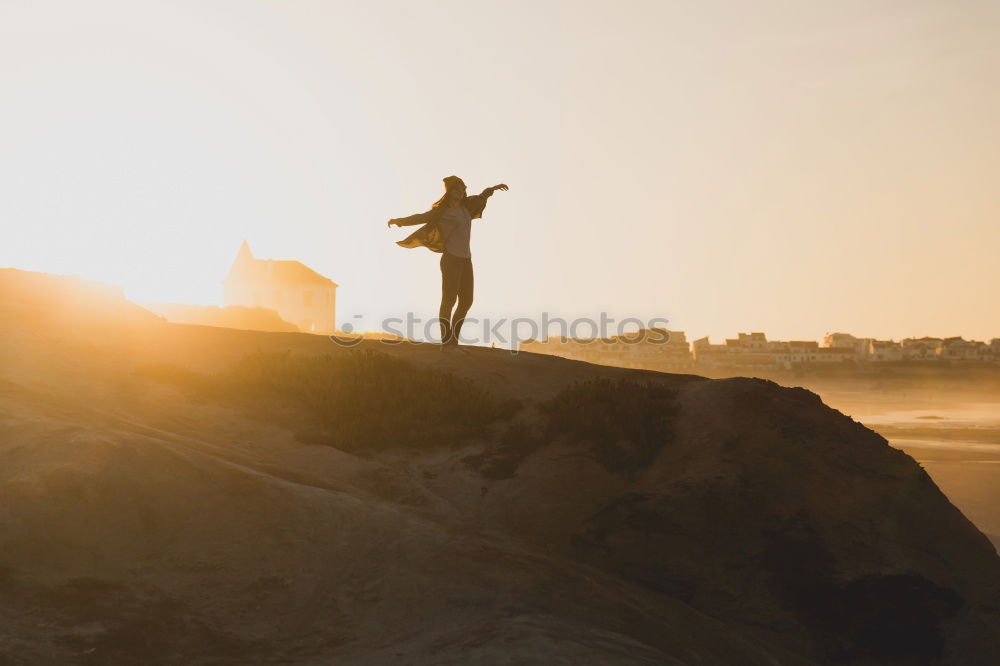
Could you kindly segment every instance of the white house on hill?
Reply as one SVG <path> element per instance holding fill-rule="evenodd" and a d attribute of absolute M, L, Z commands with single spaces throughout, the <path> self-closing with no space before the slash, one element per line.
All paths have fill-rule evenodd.
<path fill-rule="evenodd" d="M 261 259 L 254 258 L 246 241 L 244 241 L 224 282 L 224 298 L 226 306 L 261 307 L 276 310 L 282 319 L 297 326 L 301 330 L 307 332 L 333 332 L 335 328 L 336 283 L 297 261 Z"/>

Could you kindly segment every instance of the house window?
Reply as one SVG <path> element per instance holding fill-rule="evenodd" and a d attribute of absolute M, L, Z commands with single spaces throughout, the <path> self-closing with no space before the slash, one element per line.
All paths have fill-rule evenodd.
<path fill-rule="evenodd" d="M 312 307 L 312 293 L 308 291 L 303 291 L 303 305 L 306 307 Z"/>

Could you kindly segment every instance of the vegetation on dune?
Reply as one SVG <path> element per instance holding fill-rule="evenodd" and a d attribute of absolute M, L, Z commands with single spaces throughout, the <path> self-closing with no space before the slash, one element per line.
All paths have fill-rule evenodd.
<path fill-rule="evenodd" d="M 469 380 L 444 372 L 414 366 L 413 362 L 365 349 L 319 356 L 288 353 L 258 353 L 246 357 L 218 375 L 199 375 L 168 367 L 147 367 L 138 372 L 144 376 L 184 386 L 200 398 L 243 407 L 255 415 L 290 427 L 302 441 L 334 447 L 360 455 L 371 455 L 389 449 L 422 449 L 460 445 L 487 434 L 490 424 L 510 418 L 521 406 L 517 400 L 499 398 Z"/>
<path fill-rule="evenodd" d="M 488 478 L 500 479 L 513 477 L 521 462 L 546 442 L 559 442 L 585 449 L 606 471 L 632 479 L 655 460 L 661 449 L 674 438 L 673 422 L 677 412 L 675 390 L 660 384 L 600 378 L 572 384 L 553 397 L 536 405 L 543 418 L 541 429 L 534 429 L 520 421 L 513 424 L 505 431 L 497 444 L 480 453 L 466 457 L 464 461 Z"/>
<path fill-rule="evenodd" d="M 643 383 L 620 379 L 599 378 L 573 384 L 539 406 L 546 417 L 546 438 L 552 440 L 559 439 L 587 447 L 594 457 L 607 471 L 632 478 L 652 463 L 663 447 L 673 440 L 674 433 L 673 424 L 677 411 L 675 389 L 655 383 Z"/>
<path fill-rule="evenodd" d="M 377 352 L 359 350 L 322 356 L 287 353 L 258 353 L 244 358 L 222 374 L 202 375 L 172 366 L 148 366 L 136 372 L 145 377 L 182 386 L 201 399 L 239 406 L 260 417 L 291 428 L 303 442 L 327 445 L 364 456 L 388 450 L 458 447 L 478 439 L 490 441 L 481 453 L 468 456 L 463 461 L 489 479 L 512 478 L 523 461 L 545 443 L 558 442 L 586 450 L 608 472 L 632 478 L 651 464 L 673 437 L 673 421 L 677 411 L 675 389 L 660 384 L 597 378 L 568 386 L 553 397 L 537 404 L 537 421 L 509 420 L 521 409 L 520 401 L 498 397 L 470 380 L 443 372 L 416 366 L 409 361 Z M 490 432 L 505 421 L 509 423 L 495 434 Z"/>
<path fill-rule="evenodd" d="M 481 452 L 464 457 L 462 461 L 487 479 L 499 480 L 513 478 L 522 462 L 545 442 L 530 425 L 523 421 L 515 421 L 504 430 L 496 443 L 486 446 Z"/>

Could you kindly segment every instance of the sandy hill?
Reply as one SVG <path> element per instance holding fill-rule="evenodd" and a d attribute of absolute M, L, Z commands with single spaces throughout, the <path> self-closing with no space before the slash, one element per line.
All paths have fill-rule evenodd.
<path fill-rule="evenodd" d="M 346 350 L 319 336 L 170 324 L 123 299 L 120 292 L 76 280 L 10 270 L 0 272 L 0 421 L 0 663 L 674 664 L 991 664 L 1000 662 L 1000 560 L 991 544 L 945 497 L 914 460 L 807 391 L 751 379 L 718 380 L 610 368 L 534 355 L 475 348 L 467 358 L 442 357 L 432 346 L 365 342 Z"/>
<path fill-rule="evenodd" d="M 145 309 L 174 323 L 221 327 L 234 329 L 279 332 L 300 332 L 298 327 L 282 319 L 276 311 L 261 307 L 229 306 L 224 307 L 150 302 L 141 304 Z"/>

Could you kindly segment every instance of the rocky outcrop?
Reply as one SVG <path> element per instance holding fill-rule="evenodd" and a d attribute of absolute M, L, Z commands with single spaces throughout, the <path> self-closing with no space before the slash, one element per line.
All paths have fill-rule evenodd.
<path fill-rule="evenodd" d="M 607 368 L 553 358 L 483 349 L 445 360 L 431 347 L 367 343 L 345 350 L 317 336 L 169 325 L 109 296 L 111 314 L 91 311 L 87 326 L 61 329 L 45 309 L 59 291 L 58 281 L 46 301 L 0 284 L 7 325 L 0 333 L 4 373 L 0 386 L 0 581 L 0 655 L 14 663 L 258 663 L 991 664 L 1000 659 L 1000 561 L 992 546 L 909 456 L 807 391 L 751 379 L 718 380 Z M 122 316 L 133 323 L 111 336 Z"/>

